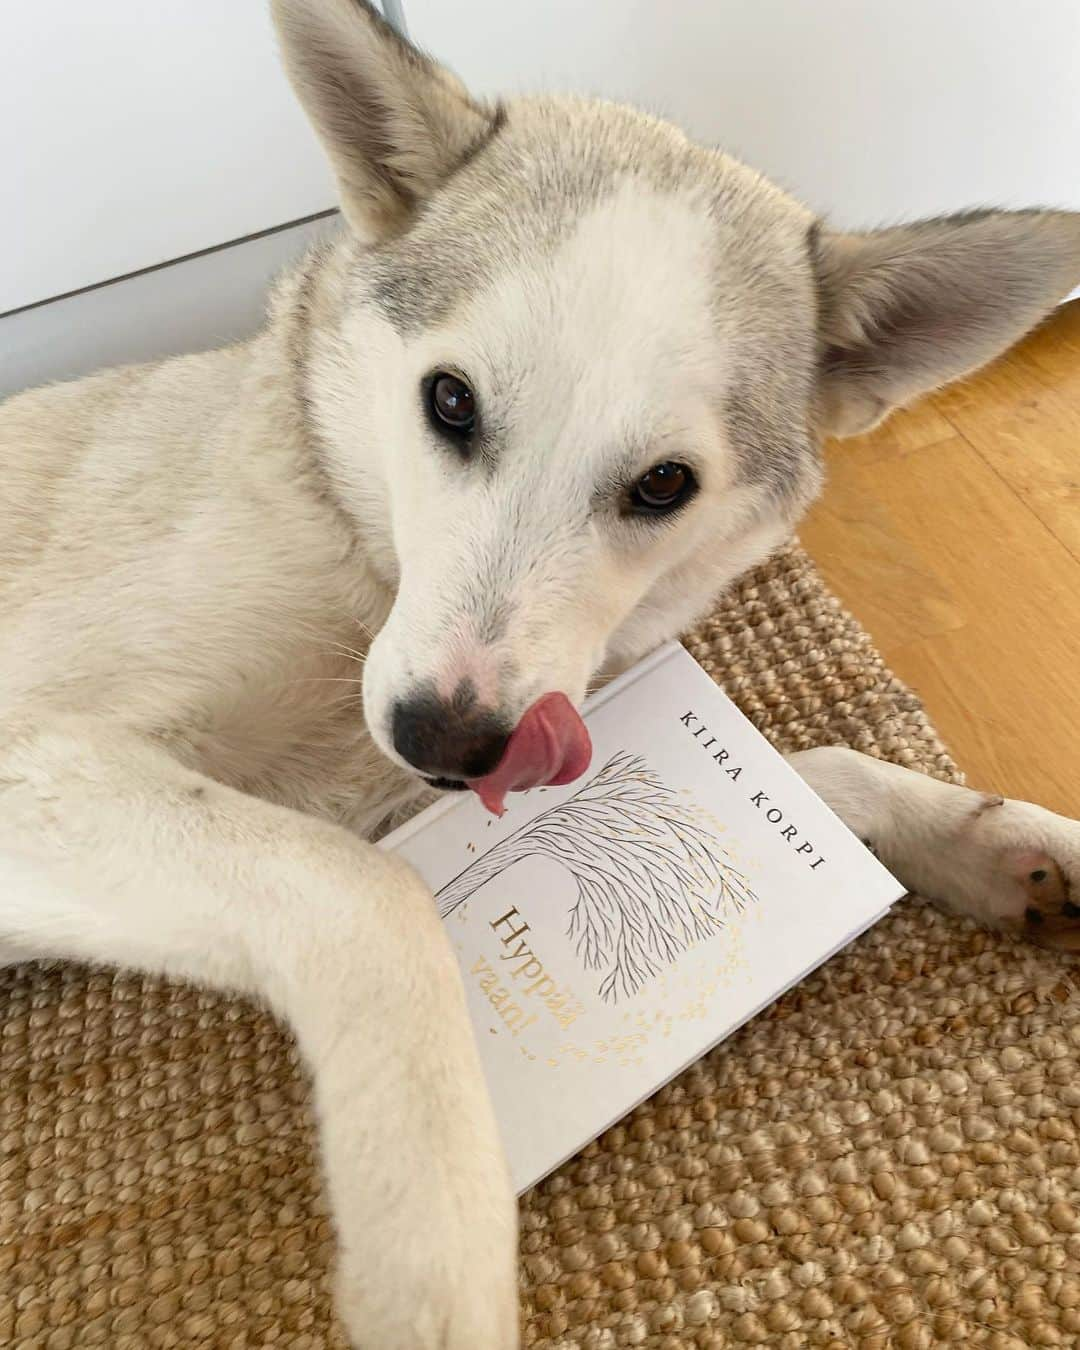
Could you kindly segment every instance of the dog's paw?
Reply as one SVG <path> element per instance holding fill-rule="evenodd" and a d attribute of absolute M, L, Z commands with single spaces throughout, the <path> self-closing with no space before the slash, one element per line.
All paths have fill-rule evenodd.
<path fill-rule="evenodd" d="M 969 816 L 959 820 L 938 897 L 949 907 L 1002 930 L 1022 936 L 1042 946 L 1080 954 L 1080 823 L 1027 803 L 984 797 L 975 802 Z"/>
<path fill-rule="evenodd" d="M 370 1230 L 359 1247 L 344 1243 L 339 1254 L 335 1306 L 353 1350 L 518 1350 L 520 1342 L 516 1271 L 517 1250 L 514 1225 L 484 1218 L 482 1197 L 450 1216 L 440 1197 L 431 1193 L 423 1177 L 413 1181 L 418 1198 L 429 1195 L 431 1204 L 410 1204 L 414 1222 L 403 1225 L 400 1211 L 379 1236 L 380 1223 L 371 1215 Z"/>
<path fill-rule="evenodd" d="M 354 1350 L 519 1350 L 517 1206 L 489 1110 L 464 1080 L 453 1104 L 435 1120 L 425 1121 L 419 1109 L 397 1122 L 395 1149 L 388 1138 L 366 1165 L 331 1167 L 331 1192 L 339 1239 L 334 1303 Z M 356 1135 L 364 1134 L 362 1122 L 354 1123 Z"/>
<path fill-rule="evenodd" d="M 1080 952 L 1080 905 L 1071 898 L 1074 893 L 1080 898 L 1080 870 L 1073 869 L 1072 880 L 1054 855 L 1046 851 L 1011 850 L 1003 857 L 1003 871 L 1014 889 L 1012 906 L 1014 911 L 1023 903 L 1022 928 L 1024 935 L 1037 944 L 1069 952 Z"/>

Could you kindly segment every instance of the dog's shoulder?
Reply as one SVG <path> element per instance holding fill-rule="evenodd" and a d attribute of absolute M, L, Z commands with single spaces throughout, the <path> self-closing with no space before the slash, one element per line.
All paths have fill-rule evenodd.
<path fill-rule="evenodd" d="M 229 369 L 237 364 L 237 348 L 219 352 L 117 368 L 69 382 L 50 384 L 15 395 L 0 404 L 0 523 L 4 542 L 0 546 L 0 580 L 9 575 L 21 557 L 47 535 L 73 527 L 81 536 L 92 519 L 113 530 L 123 512 L 117 489 L 138 479 L 162 481 L 191 460 L 200 443 L 200 429 L 228 404 Z M 180 445 L 185 453 L 169 453 Z"/>
<path fill-rule="evenodd" d="M 135 724 L 227 782 L 339 818 L 385 814 L 395 803 L 401 785 L 367 794 L 386 803 L 355 803 L 358 770 L 379 777 L 360 711 L 358 665 L 341 652 L 367 643 L 354 621 L 381 623 L 387 603 L 336 504 L 321 486 L 295 393 L 288 332 L 271 325 L 250 342 L 212 352 L 122 369 L 17 395 L 0 407 L 0 618 L 6 641 L 0 664 L 0 711 L 29 704 L 89 711 Z"/>

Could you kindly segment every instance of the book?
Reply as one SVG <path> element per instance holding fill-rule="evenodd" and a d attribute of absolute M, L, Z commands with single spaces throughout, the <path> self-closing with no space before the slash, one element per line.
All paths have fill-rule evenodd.
<path fill-rule="evenodd" d="M 459 961 L 484 1070 L 517 1191 L 528 1189 L 875 922 L 905 891 L 788 765 L 679 644 L 668 644 L 616 679 L 587 704 L 583 714 L 594 745 L 590 767 L 575 783 L 511 794 L 501 820 L 488 813 L 471 793 L 445 798 L 381 841 L 408 859 L 430 884 Z"/>

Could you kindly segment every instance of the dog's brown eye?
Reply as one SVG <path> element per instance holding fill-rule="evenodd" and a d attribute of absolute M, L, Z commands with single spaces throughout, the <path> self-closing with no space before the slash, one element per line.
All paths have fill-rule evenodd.
<path fill-rule="evenodd" d="M 444 372 L 438 372 L 430 380 L 430 406 L 437 421 L 457 435 L 467 435 L 474 429 L 476 415 L 475 396 L 469 386 L 457 376 Z"/>
<path fill-rule="evenodd" d="M 668 461 L 654 465 L 639 479 L 631 490 L 630 499 L 632 508 L 639 513 L 658 514 L 672 510 L 686 501 L 696 488 L 696 481 L 692 472 L 687 466 L 676 462 Z"/>

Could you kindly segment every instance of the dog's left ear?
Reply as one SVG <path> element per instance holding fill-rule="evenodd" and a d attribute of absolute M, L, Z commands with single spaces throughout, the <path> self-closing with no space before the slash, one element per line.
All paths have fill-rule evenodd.
<path fill-rule="evenodd" d="M 420 202 L 446 180 L 494 130 L 496 113 L 473 100 L 452 74 L 408 43 L 364 0 L 272 0 L 272 10 L 288 75 L 331 160 L 338 179 L 342 208 L 352 228 L 364 238 L 373 239 L 403 228 Z"/>
<path fill-rule="evenodd" d="M 810 240 L 819 284 L 821 363 L 818 404 L 821 431 L 845 437 L 869 429 L 895 408 L 936 387 L 967 374 L 1000 354 L 1043 318 L 1080 280 L 1080 213 L 1041 211 L 978 211 L 860 235 L 817 233 Z"/>

